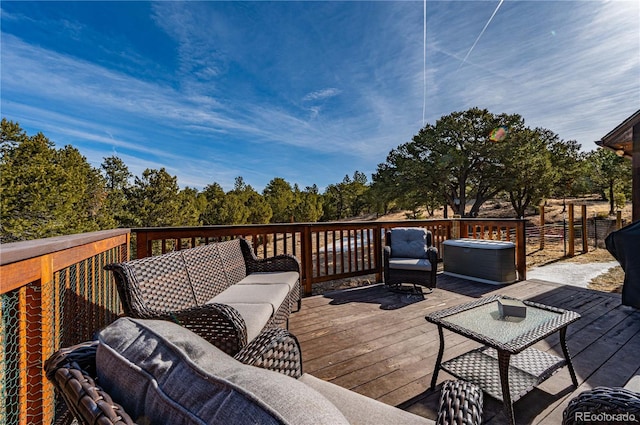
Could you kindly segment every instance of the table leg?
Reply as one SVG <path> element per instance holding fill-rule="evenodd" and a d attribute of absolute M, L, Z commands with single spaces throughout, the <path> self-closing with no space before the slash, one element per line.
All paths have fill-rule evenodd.
<path fill-rule="evenodd" d="M 574 387 L 578 386 L 577 378 L 572 363 L 571 359 L 566 342 L 566 332 L 567 328 L 565 325 L 560 331 L 560 341 L 561 345 L 570 374 Z"/>
<path fill-rule="evenodd" d="M 444 339 L 442 327 L 438 324 L 439 340 L 439 350 L 437 358 L 432 377 L 430 389 L 434 391 L 437 381 L 438 374 L 440 368 L 444 350 Z"/>
<path fill-rule="evenodd" d="M 502 393 L 503 401 L 505 409 L 505 413 L 511 425 L 515 425 L 515 419 L 510 395 L 509 382 L 509 373 L 510 353 L 502 350 L 498 350 L 498 359 Z"/>

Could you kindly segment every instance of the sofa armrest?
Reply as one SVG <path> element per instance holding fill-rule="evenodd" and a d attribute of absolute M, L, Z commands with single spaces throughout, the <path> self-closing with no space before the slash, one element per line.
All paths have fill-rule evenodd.
<path fill-rule="evenodd" d="M 295 256 L 288 254 L 282 254 L 262 259 L 258 258 L 255 254 L 249 242 L 245 239 L 240 239 L 241 250 L 245 261 L 247 274 L 258 272 L 290 271 L 294 271 L 300 273 L 300 265 L 299 261 Z"/>
<path fill-rule="evenodd" d="M 112 400 L 110 396 L 97 385 L 94 379 L 95 375 L 95 359 L 98 341 L 90 341 L 59 350 L 45 362 L 45 370 L 47 378 L 52 382 L 64 401 L 69 410 L 82 425 L 89 425 L 106 423 L 118 425 L 134 425 L 134 422 L 121 406 Z"/>
<path fill-rule="evenodd" d="M 439 425 L 460 424 L 469 425 L 481 424 L 483 411 L 483 392 L 478 386 L 466 381 L 459 380 L 444 382 L 441 393 L 439 409 L 436 424 Z"/>
<path fill-rule="evenodd" d="M 247 345 L 247 330 L 245 322 L 235 308 L 225 304 L 213 303 L 177 311 L 159 313 L 153 317 L 139 317 L 145 319 L 158 319 L 171 321 L 190 330 L 203 338 L 229 355 L 234 356 Z"/>
<path fill-rule="evenodd" d="M 263 259 L 251 259 L 246 262 L 247 274 L 258 272 L 290 271 L 294 271 L 300 273 L 300 264 L 298 259 L 294 256 L 287 254 L 281 254 L 275 256 Z"/>
<path fill-rule="evenodd" d="M 234 357 L 242 363 L 274 371 L 297 378 L 302 375 L 302 366 L 301 349 L 298 341 L 296 337 L 285 330 L 280 328 L 271 328 L 263 331 Z"/>
<path fill-rule="evenodd" d="M 636 418 L 640 418 L 640 393 L 635 392 L 624 388 L 614 387 L 597 387 L 581 393 L 570 401 L 563 413 L 563 425 L 569 425 L 587 423 L 598 420 L 595 416 L 599 414 L 619 415 L 619 423 L 626 423 L 623 415 L 627 416 L 632 415 Z"/>

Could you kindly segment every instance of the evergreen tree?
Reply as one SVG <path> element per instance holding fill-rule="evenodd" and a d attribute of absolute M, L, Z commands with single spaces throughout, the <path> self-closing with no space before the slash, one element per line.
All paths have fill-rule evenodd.
<path fill-rule="evenodd" d="M 294 194 L 291 185 L 283 178 L 276 177 L 269 182 L 263 191 L 263 195 L 270 206 L 273 214 L 271 218 L 271 223 L 282 223 L 291 222 L 295 207 L 295 203 Z"/>
<path fill-rule="evenodd" d="M 110 227 L 113 223 L 104 209 L 105 193 L 105 183 L 98 170 L 92 168 L 78 150 L 70 146 L 57 150 L 52 142 L 41 133 L 29 137 L 18 125 L 3 118 L 2 123 L 0 175 L 1 234 L 4 242 L 25 240 L 92 231 Z"/>
<path fill-rule="evenodd" d="M 135 224 L 142 227 L 165 227 L 178 225 L 182 222 L 181 201 L 176 177 L 170 174 L 162 167 L 161 170 L 147 169 L 143 172 L 141 177 L 135 177 L 135 182 L 128 192 L 128 209 Z"/>
<path fill-rule="evenodd" d="M 110 157 L 105 157 L 101 167 L 105 177 L 107 194 L 106 201 L 106 208 L 110 213 L 114 220 L 117 227 L 125 227 L 134 225 L 134 221 L 129 213 L 127 205 L 128 203 L 127 194 L 130 187 L 130 180 L 132 176 L 124 162 L 115 155 Z"/>

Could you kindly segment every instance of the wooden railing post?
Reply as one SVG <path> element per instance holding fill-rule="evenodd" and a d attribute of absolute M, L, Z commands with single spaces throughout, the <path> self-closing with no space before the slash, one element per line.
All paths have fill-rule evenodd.
<path fill-rule="evenodd" d="M 581 207 L 581 215 L 582 237 L 582 253 L 588 253 L 588 238 L 587 215 L 587 207 L 584 203 Z M 595 224 L 595 217 L 594 222 Z"/>
<path fill-rule="evenodd" d="M 382 231 L 383 227 L 379 224 L 374 227 L 374 232 L 375 232 L 373 240 L 374 242 L 374 249 L 376 276 L 376 282 L 383 282 L 383 269 L 382 248 L 383 250 L 382 241 Z"/>
<path fill-rule="evenodd" d="M 53 325 L 52 321 L 53 311 L 53 260 L 51 255 L 45 255 L 40 258 L 40 280 L 20 289 L 20 313 L 22 317 L 20 323 L 20 362 L 23 375 L 21 381 L 25 384 L 20 387 L 20 424 L 48 424 L 53 422 L 54 416 L 54 399 L 53 388 L 44 375 L 43 368 L 44 362 L 53 352 Z"/>
<path fill-rule="evenodd" d="M 303 272 L 303 280 L 302 282 L 304 295 L 308 296 L 312 294 L 313 272 L 313 264 L 312 243 L 311 230 L 310 226 L 304 226 L 301 237 L 302 237 L 301 244 Z"/>
<path fill-rule="evenodd" d="M 568 250 L 567 257 L 573 257 L 575 253 L 574 250 L 575 233 L 574 224 L 574 204 L 570 203 L 569 205 L 568 220 Z"/>
<path fill-rule="evenodd" d="M 147 257 L 152 255 L 151 248 L 150 246 L 152 242 L 148 240 L 148 234 L 145 232 L 136 232 L 136 258 L 142 258 Z"/>
<path fill-rule="evenodd" d="M 620 210 L 619 209 L 616 213 L 616 229 L 620 229 L 622 226 L 622 211 Z"/>
<path fill-rule="evenodd" d="M 540 242 L 539 249 L 542 250 L 545 248 L 545 209 L 544 204 L 539 206 L 540 214 Z"/>
<path fill-rule="evenodd" d="M 526 245 L 525 224 L 524 220 L 519 220 L 516 224 L 516 268 L 518 275 L 518 280 L 526 280 Z"/>

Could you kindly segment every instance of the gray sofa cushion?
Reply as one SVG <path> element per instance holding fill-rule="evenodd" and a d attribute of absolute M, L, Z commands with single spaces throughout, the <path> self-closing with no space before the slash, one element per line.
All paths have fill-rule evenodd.
<path fill-rule="evenodd" d="M 116 402 L 120 403 L 136 422 L 176 424 L 344 424 L 349 423 L 336 407 L 320 394 L 302 382 L 278 373 L 245 365 L 230 357 L 192 332 L 172 322 L 121 318 L 100 332 L 96 361 L 99 381 Z"/>
<path fill-rule="evenodd" d="M 262 304 L 266 303 L 271 304 L 273 308 L 273 312 L 277 311 L 281 304 L 287 297 L 289 292 L 289 288 L 287 284 L 258 285 L 260 284 L 248 285 L 234 285 L 212 298 L 209 302 L 221 303 L 226 304 L 233 303 L 256 304 Z"/>
<path fill-rule="evenodd" d="M 434 425 L 433 421 L 402 410 L 325 381 L 308 374 L 303 374 L 298 380 L 315 389 L 335 405 L 352 425 L 378 425 L 382 424 L 405 425 Z"/>
<path fill-rule="evenodd" d="M 293 290 L 298 283 L 299 277 L 299 273 L 291 271 L 283 271 L 281 272 L 258 272 L 247 275 L 245 278 L 238 282 L 239 285 L 252 284 L 260 284 L 264 285 L 273 284 L 281 284 L 283 283 L 288 285 L 290 290 Z"/>
<path fill-rule="evenodd" d="M 394 269 L 406 270 L 423 271 L 432 271 L 432 266 L 429 260 L 420 258 L 389 258 L 389 268 Z"/>
<path fill-rule="evenodd" d="M 391 258 L 427 258 L 427 230 L 420 228 L 395 228 L 391 230 Z"/>

